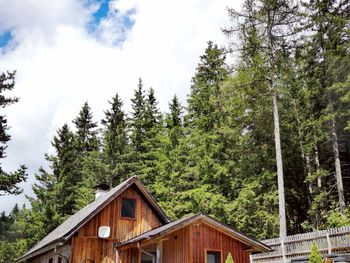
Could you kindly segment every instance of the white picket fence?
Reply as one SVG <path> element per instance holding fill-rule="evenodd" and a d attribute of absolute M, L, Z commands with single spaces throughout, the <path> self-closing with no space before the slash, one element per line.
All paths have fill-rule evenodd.
<path fill-rule="evenodd" d="M 263 240 L 262 242 L 270 246 L 274 251 L 252 255 L 251 260 L 252 263 L 283 263 L 290 262 L 290 260 L 297 257 L 310 255 L 312 244 L 316 243 L 321 253 L 327 254 L 338 253 L 350 254 L 350 226 L 336 228 L 289 236 L 283 242 L 278 238 Z"/>

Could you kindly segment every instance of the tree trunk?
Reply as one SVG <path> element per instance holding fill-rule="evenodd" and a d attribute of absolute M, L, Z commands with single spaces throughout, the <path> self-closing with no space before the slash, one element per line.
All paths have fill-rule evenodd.
<path fill-rule="evenodd" d="M 280 137 L 280 130 L 279 117 L 277 99 L 277 93 L 272 80 L 271 85 L 273 93 L 273 108 L 274 126 L 275 144 L 276 156 L 277 170 L 278 186 L 279 208 L 280 233 L 280 238 L 284 241 L 287 235 L 286 225 L 285 202 L 284 188 L 283 167 Z"/>
<path fill-rule="evenodd" d="M 320 168 L 319 154 L 317 144 L 314 148 L 315 150 L 315 155 L 316 171 L 318 172 Z M 317 180 L 317 184 L 320 189 L 322 185 L 322 181 L 321 177 L 318 177 Z"/>
<path fill-rule="evenodd" d="M 332 135 L 332 142 L 333 152 L 335 164 L 335 173 L 337 188 L 338 192 L 339 202 L 340 211 L 343 215 L 345 212 L 345 207 L 346 209 L 345 203 L 344 192 L 342 178 L 341 168 L 339 154 L 338 139 L 336 131 L 336 126 L 335 119 L 336 118 L 332 117 L 332 131 L 331 129 Z"/>
<path fill-rule="evenodd" d="M 309 154 L 307 154 L 305 158 L 306 162 L 307 178 L 310 180 L 311 173 L 311 169 L 310 160 Z M 312 194 L 313 192 L 313 183 L 312 181 L 309 181 L 309 193 Z"/>

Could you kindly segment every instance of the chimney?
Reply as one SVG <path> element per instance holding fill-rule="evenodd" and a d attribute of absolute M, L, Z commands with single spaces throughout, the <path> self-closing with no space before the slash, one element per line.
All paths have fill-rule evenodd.
<path fill-rule="evenodd" d="M 109 186 L 105 184 L 100 184 L 95 186 L 95 200 L 104 195 L 110 190 Z"/>

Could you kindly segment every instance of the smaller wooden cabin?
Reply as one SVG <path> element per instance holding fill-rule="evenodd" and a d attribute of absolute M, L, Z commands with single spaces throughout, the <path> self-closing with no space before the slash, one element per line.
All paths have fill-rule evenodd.
<path fill-rule="evenodd" d="M 268 246 L 253 239 L 201 213 L 171 222 L 167 216 L 151 195 L 136 177 L 131 177 L 70 217 L 21 257 L 17 262 L 42 263 L 63 263 L 67 262 L 78 263 L 90 262 L 95 263 L 215 263 L 224 263 L 229 252 L 233 257 L 235 263 L 248 263 L 250 254 L 256 252 L 265 252 L 271 250 Z"/>

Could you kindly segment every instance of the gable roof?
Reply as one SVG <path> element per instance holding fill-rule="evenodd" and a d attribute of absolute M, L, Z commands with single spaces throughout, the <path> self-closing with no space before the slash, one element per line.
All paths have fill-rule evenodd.
<path fill-rule="evenodd" d="M 104 195 L 98 198 L 93 202 L 86 206 L 70 217 L 45 237 L 34 246 L 21 257 L 17 260 L 21 262 L 40 254 L 52 248 L 54 244 L 61 243 L 66 241 L 71 238 L 73 234 L 89 220 L 97 214 L 121 193 L 132 185 L 136 185 L 146 199 L 164 224 L 171 222 L 165 213 L 156 202 L 154 198 L 137 178 L 136 176 L 133 176 L 123 182 L 114 188 Z"/>
<path fill-rule="evenodd" d="M 120 244 L 116 244 L 116 247 L 121 247 L 145 240 L 149 240 L 166 235 L 181 228 L 189 225 L 193 223 L 198 220 L 200 220 L 209 225 L 218 229 L 227 235 L 231 236 L 236 239 L 243 243 L 252 247 L 254 251 L 267 252 L 273 250 L 265 244 L 258 241 L 253 238 L 246 235 L 236 230 L 231 227 L 216 220 L 202 213 L 198 213 L 172 222 L 149 231 L 138 236 L 125 242 Z"/>

